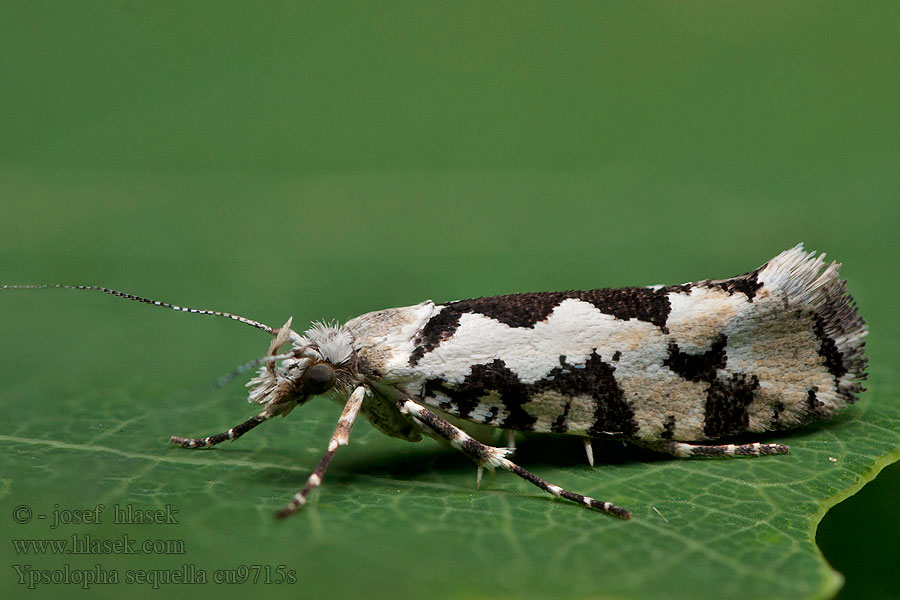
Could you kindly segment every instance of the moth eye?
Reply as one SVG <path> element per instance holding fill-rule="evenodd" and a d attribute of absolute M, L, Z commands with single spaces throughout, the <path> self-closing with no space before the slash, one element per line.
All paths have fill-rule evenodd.
<path fill-rule="evenodd" d="M 303 391 L 309 395 L 315 395 L 323 393 L 333 387 L 335 380 L 335 369 L 330 365 L 323 362 L 319 362 L 308 368 L 304 374 L 303 379 Z"/>

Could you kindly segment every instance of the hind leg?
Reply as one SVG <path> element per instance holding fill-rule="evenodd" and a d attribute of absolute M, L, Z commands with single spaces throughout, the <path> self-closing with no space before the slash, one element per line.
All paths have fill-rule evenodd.
<path fill-rule="evenodd" d="M 733 444 L 707 445 L 670 441 L 668 442 L 637 442 L 640 445 L 656 451 L 672 455 L 679 458 L 700 457 L 722 457 L 745 456 L 750 457 L 768 455 L 789 454 L 789 446 L 781 444 L 768 444 L 756 443 L 737 445 Z"/>

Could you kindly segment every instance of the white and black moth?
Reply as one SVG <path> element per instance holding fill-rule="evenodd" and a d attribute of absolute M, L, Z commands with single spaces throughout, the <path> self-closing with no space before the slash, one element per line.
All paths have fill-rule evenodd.
<path fill-rule="evenodd" d="M 615 437 L 679 457 L 752 456 L 789 453 L 785 444 L 701 444 L 739 434 L 771 432 L 831 417 L 864 390 L 866 326 L 838 275 L 840 265 L 803 251 L 802 244 L 784 252 L 754 271 L 736 277 L 677 285 L 516 294 L 436 304 L 431 301 L 364 314 L 342 325 L 316 323 L 302 335 L 291 329 L 291 320 L 279 329 L 229 313 L 181 307 L 95 286 L 1 286 L 6 289 L 57 287 L 98 291 L 184 312 L 222 316 L 262 329 L 273 336 L 267 356 L 249 364 L 260 368 L 249 384 L 249 401 L 264 406 L 259 414 L 223 433 L 202 438 L 171 437 L 171 442 L 186 448 L 203 448 L 236 439 L 274 416 L 285 415 L 314 396 L 325 395 L 345 405 L 325 453 L 304 486 L 277 515 L 291 515 L 320 484 L 337 448 L 348 443 L 351 428 L 360 410 L 383 434 L 418 442 L 424 434 L 450 443 L 477 463 L 479 482 L 483 467 L 507 469 L 549 493 L 627 519 L 631 514 L 623 508 L 563 489 L 518 466 L 508 458 L 512 450 L 482 444 L 437 413 L 506 430 L 582 436 L 592 465 L 591 438 Z"/>

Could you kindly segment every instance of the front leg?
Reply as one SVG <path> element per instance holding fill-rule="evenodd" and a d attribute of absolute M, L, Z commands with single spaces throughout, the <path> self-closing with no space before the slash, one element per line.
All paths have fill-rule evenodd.
<path fill-rule="evenodd" d="M 367 390 L 365 386 L 358 386 L 348 399 L 329 442 L 328 448 L 313 472 L 309 477 L 305 486 L 295 494 L 291 501 L 282 509 L 276 513 L 277 517 L 281 518 L 291 515 L 300 507 L 306 503 L 309 493 L 314 489 L 320 486 L 326 471 L 338 447 L 349 443 L 349 436 L 356 417 L 363 403 Z"/>
<path fill-rule="evenodd" d="M 397 404 L 399 410 L 414 417 L 434 433 L 442 438 L 474 460 L 479 467 L 503 468 L 525 479 L 546 492 L 624 519 L 630 519 L 630 512 L 608 502 L 599 501 L 589 497 L 569 491 L 548 482 L 506 458 L 511 449 L 488 446 L 476 440 L 460 429 L 434 413 L 409 399 L 400 399 Z"/>
<path fill-rule="evenodd" d="M 224 432 L 203 438 L 186 438 L 174 435 L 170 437 L 170 443 L 178 445 L 185 448 L 198 448 L 211 447 L 227 440 L 236 440 L 244 434 L 269 419 L 275 415 L 266 410 L 240 424 L 235 426 Z"/>

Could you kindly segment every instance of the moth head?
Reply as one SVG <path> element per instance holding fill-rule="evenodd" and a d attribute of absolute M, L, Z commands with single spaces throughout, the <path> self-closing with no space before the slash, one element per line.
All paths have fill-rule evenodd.
<path fill-rule="evenodd" d="M 284 414 L 315 396 L 347 392 L 355 379 L 354 371 L 355 355 L 352 345 L 352 337 L 346 329 L 336 324 L 316 323 L 302 335 L 290 330 L 290 320 L 279 331 L 273 340 L 256 376 L 247 385 L 250 389 L 248 401 L 266 405 L 274 412 Z M 291 347 L 288 352 L 279 353 L 280 348 L 289 342 Z"/>

